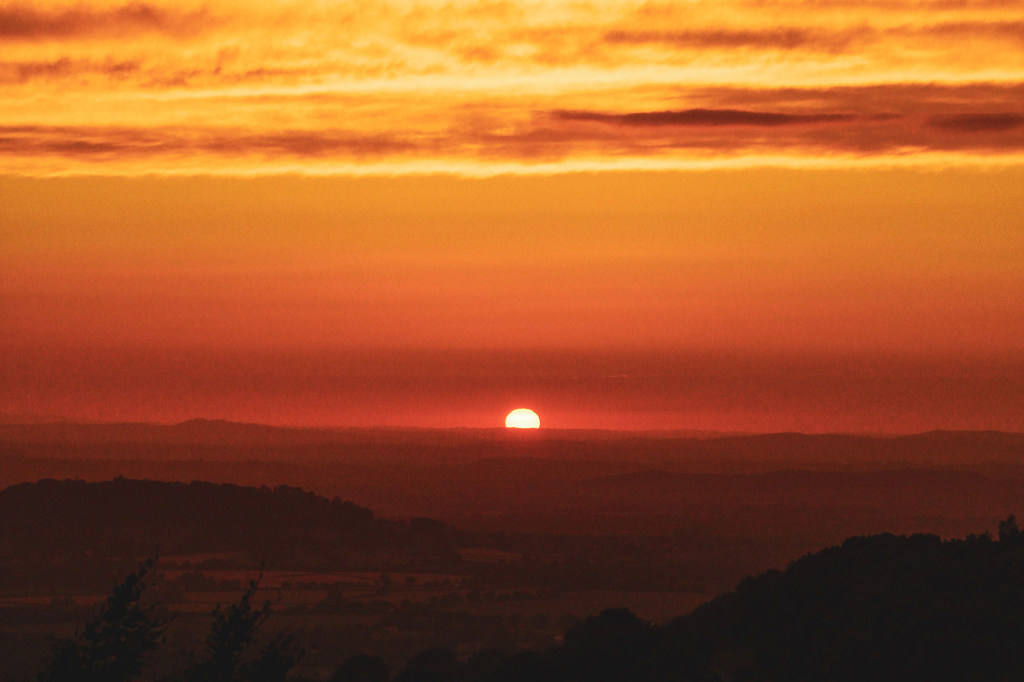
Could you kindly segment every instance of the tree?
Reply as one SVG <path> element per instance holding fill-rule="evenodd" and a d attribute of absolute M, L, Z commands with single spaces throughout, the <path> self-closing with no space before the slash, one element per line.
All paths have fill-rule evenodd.
<path fill-rule="evenodd" d="M 998 534 L 999 541 L 1009 544 L 1020 544 L 1024 543 L 1024 535 L 1018 527 L 1015 516 L 1011 514 L 1007 519 L 999 523 Z"/>
<path fill-rule="evenodd" d="M 291 633 L 277 634 L 261 647 L 253 659 L 242 664 L 238 678 L 247 682 L 285 682 L 289 671 L 299 662 L 304 654 L 304 650 L 297 644 L 295 635 Z"/>
<path fill-rule="evenodd" d="M 237 603 L 224 608 L 220 604 L 214 612 L 214 621 L 206 640 L 206 658 L 186 671 L 182 677 L 187 682 L 284 682 L 289 670 L 296 665 L 304 653 L 291 634 L 280 634 L 271 639 L 253 654 L 249 653 L 257 639 L 258 631 L 270 614 L 270 602 L 266 601 L 258 608 L 252 604 L 263 574 L 249 582 L 248 587 Z"/>
<path fill-rule="evenodd" d="M 146 578 L 155 562 L 155 558 L 149 558 L 117 585 L 104 603 L 99 616 L 87 624 L 82 632 L 74 637 L 57 639 L 53 642 L 51 657 L 44 672 L 39 676 L 40 682 L 126 682 L 139 678 L 146 655 L 162 642 L 167 622 L 154 614 L 154 607 L 141 605 L 142 593 L 147 585 Z"/>
<path fill-rule="evenodd" d="M 116 586 L 104 604 L 98 617 L 87 624 L 81 633 L 69 638 L 55 639 L 45 669 L 38 677 L 39 682 L 131 682 L 141 676 L 147 654 L 163 642 L 168 621 L 157 616 L 152 605 L 143 606 L 141 598 L 155 559 L 148 559 Z M 284 682 L 289 671 L 298 663 L 304 652 L 291 633 L 277 634 L 255 649 L 259 630 L 270 614 L 270 601 L 257 608 L 252 603 L 261 578 L 253 579 L 237 604 L 214 610 L 214 620 L 206 640 L 205 659 L 171 678 L 180 682 Z"/>

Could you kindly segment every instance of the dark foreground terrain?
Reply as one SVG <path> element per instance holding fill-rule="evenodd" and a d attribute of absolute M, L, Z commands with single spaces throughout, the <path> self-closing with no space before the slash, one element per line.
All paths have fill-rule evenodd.
<path fill-rule="evenodd" d="M 371 510 L 336 498 L 331 500 L 293 487 L 259 488 L 204 482 L 181 483 L 117 478 L 110 481 L 52 480 L 17 484 L 0 491 L 0 651 L 0 680 L 28 676 L 46 655 L 49 633 L 70 634 L 94 611 L 111 585 L 146 558 L 158 557 L 149 575 L 155 582 L 146 597 L 175 620 L 167 635 L 178 650 L 201 650 L 211 610 L 236 599 L 258 578 L 260 598 L 273 602 L 273 627 L 302 630 L 309 646 L 296 673 L 314 679 L 325 678 L 349 656 L 367 650 L 396 667 L 422 648 L 452 648 L 464 654 L 486 649 L 541 651 L 555 644 L 566 627 L 612 603 L 646 605 L 666 615 L 685 612 L 707 597 L 688 583 L 675 545 L 652 538 L 616 536 L 541 536 L 461 531 L 424 516 L 398 521 L 377 518 Z M 157 659 L 154 668 L 168 675 L 175 661 Z"/>
<path fill-rule="evenodd" d="M 932 433 L 906 437 L 645 435 L 597 432 L 512 434 L 499 431 L 335 431 L 288 429 L 199 421 L 176 425 L 0 425 L 0 555 L 0 680 L 34 678 L 51 655 L 51 636 L 71 637 L 95 617 L 111 587 L 154 556 L 143 601 L 169 620 L 164 643 L 147 655 L 143 679 L 161 679 L 202 657 L 217 606 L 237 605 L 258 578 L 253 604 L 271 603 L 261 641 L 293 633 L 304 654 L 290 670 L 291 679 L 365 679 L 440 680 L 651 679 L 705 679 L 710 680 L 1015 679 L 1017 660 L 1000 643 L 1019 636 L 1021 552 L 1010 525 L 994 539 L 941 540 L 991 528 L 1024 500 L 1024 436 L 999 433 Z M 794 558 L 834 545 L 778 573 Z"/>
<path fill-rule="evenodd" d="M 260 489 L 204 483 L 178 484 L 120 479 L 104 483 L 43 481 L 0 490 L 2 584 L 3 679 L 27 679 L 43 670 L 51 681 L 80 679 L 97 660 L 139 660 L 137 672 L 105 669 L 101 679 L 208 679 L 214 649 L 233 638 L 224 634 L 248 616 L 252 631 L 238 641 L 227 680 L 318 679 L 375 681 L 496 682 L 588 680 L 1019 680 L 1024 671 L 1024 537 L 1012 516 L 999 524 L 998 532 L 945 541 L 933 534 L 860 536 L 744 581 L 735 589 L 662 626 L 620 607 L 587 618 L 506 615 L 489 601 L 536 609 L 550 596 L 529 572 L 492 574 L 471 558 L 485 537 L 462 533 L 425 518 L 406 523 L 376 520 L 369 510 L 291 489 Z M 125 615 L 124 582 L 106 602 L 74 594 L 135 561 L 130 550 L 144 547 L 147 535 L 174 519 L 174 532 L 164 536 L 177 554 L 144 561 L 145 579 L 137 585 L 135 620 Z M 134 638 L 110 635 L 119 628 L 138 634 L 140 619 L 151 624 L 152 645 L 121 654 Z M 278 570 L 254 567 L 255 555 L 280 551 Z M 59 580 L 60 594 L 42 600 L 15 596 L 55 589 Z M 319 571 L 291 564 L 318 556 Z M 403 563 L 406 573 L 374 572 Z M 80 668 L 59 674 L 69 658 Z M 280 532 L 289 525 L 296 531 L 285 541 Z M 431 581 L 422 572 L 426 566 L 439 573 Z"/>
<path fill-rule="evenodd" d="M 563 645 L 538 655 L 525 654 L 506 660 L 488 680 L 696 680 L 831 681 L 898 680 L 1024 680 L 1024 540 L 1012 517 L 1001 524 L 998 542 L 986 535 L 944 541 L 935 535 L 857 537 L 793 562 L 785 571 L 771 571 L 743 581 L 737 589 L 662 627 L 652 625 L 623 610 L 608 610 L 568 631 Z"/>

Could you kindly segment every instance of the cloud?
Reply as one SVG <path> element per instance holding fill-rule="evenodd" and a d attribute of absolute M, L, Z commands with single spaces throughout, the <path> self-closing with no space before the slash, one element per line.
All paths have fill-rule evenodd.
<path fill-rule="evenodd" d="M 909 26 L 891 29 L 887 33 L 897 34 L 904 33 L 934 36 L 946 39 L 950 38 L 965 37 L 969 38 L 984 37 L 1008 39 L 1018 42 L 1024 42 L 1024 23 L 1017 21 L 964 21 L 962 22 L 946 22 L 916 26 Z"/>
<path fill-rule="evenodd" d="M 340 155 L 356 157 L 384 155 L 390 153 L 415 151 L 417 145 L 387 134 L 365 134 L 324 131 L 300 131 L 279 132 L 236 135 L 217 133 L 199 141 L 196 146 L 205 151 L 232 154 L 259 154 L 313 157 Z"/>
<path fill-rule="evenodd" d="M 50 11 L 44 11 L 32 5 L 18 3 L 0 6 L 0 40 L 30 40 L 87 37 L 94 35 L 113 35 L 139 32 L 194 33 L 211 20 L 203 10 L 183 13 L 140 2 L 133 2 L 109 9 L 94 9 L 83 6 Z"/>
<path fill-rule="evenodd" d="M 81 76 L 88 74 L 97 74 L 113 80 L 125 78 L 139 71 L 139 63 L 133 60 L 117 61 L 110 59 L 100 62 L 62 57 L 51 61 L 0 62 L 0 82 L 13 83 L 25 83 L 39 79 L 56 79 Z"/>
<path fill-rule="evenodd" d="M 72 158 L 102 160 L 109 157 L 132 158 L 191 155 L 209 155 L 226 157 L 251 156 L 321 157 L 331 155 L 349 157 L 376 156 L 416 149 L 414 144 L 388 135 L 351 133 L 346 131 L 317 131 L 295 130 L 263 133 L 230 131 L 221 129 L 163 129 L 122 127 L 46 126 L 23 125 L 19 126 L 0 126 L 0 155 L 54 155 Z"/>
<path fill-rule="evenodd" d="M 847 47 L 853 42 L 875 33 L 872 29 L 863 26 L 841 31 L 827 31 L 820 28 L 807 28 L 790 26 L 759 29 L 718 29 L 714 28 L 678 30 L 612 30 L 604 34 L 604 41 L 613 44 L 663 44 L 675 47 L 702 48 L 742 48 L 747 47 L 777 49 L 811 48 L 838 51 Z"/>
<path fill-rule="evenodd" d="M 1024 113 L 1016 112 L 1000 112 L 996 113 L 965 113 L 930 117 L 929 124 L 934 127 L 946 130 L 969 133 L 980 132 L 998 132 L 1010 130 L 1024 126 Z"/>
<path fill-rule="evenodd" d="M 907 24 L 884 28 L 874 27 L 864 23 L 836 30 L 817 26 L 770 26 L 755 28 L 706 27 L 673 30 L 649 29 L 612 29 L 603 34 L 603 43 L 614 45 L 658 45 L 687 49 L 708 49 L 813 50 L 836 53 L 857 49 L 874 42 L 892 43 L 901 39 L 932 37 L 948 40 L 953 39 L 991 38 L 1024 41 L 1024 29 L 1019 21 L 961 21 L 951 22 Z"/>
<path fill-rule="evenodd" d="M 1013 109 L 1015 105 L 1024 100 L 1024 83 L 969 82 L 964 83 L 902 82 L 859 86 L 756 88 L 732 86 L 705 87 L 698 90 L 683 88 L 676 91 L 675 96 L 713 104 L 715 108 L 749 108 L 771 102 L 775 108 L 814 108 L 824 111 L 855 111 L 864 116 L 898 112 L 904 115 L 916 113 L 933 114 L 956 113 L 948 110 L 952 106 L 971 106 L 976 111 L 1003 111 Z"/>
<path fill-rule="evenodd" d="M 697 126 L 702 127 L 725 126 L 750 126 L 771 127 L 804 124 L 811 124 L 848 121 L 855 117 L 845 114 L 820 114 L 802 115 L 727 109 L 690 109 L 679 111 L 660 111 L 618 114 L 583 111 L 558 111 L 552 112 L 556 118 L 569 121 L 587 121 L 628 126 Z"/>
<path fill-rule="evenodd" d="M 326 88 L 299 89 L 286 86 L 242 89 L 233 97 L 215 89 L 193 95 L 182 88 L 164 92 L 158 84 L 134 98 L 121 95 L 136 83 L 149 83 L 168 66 L 72 57 L 0 64 L 0 82 L 35 79 L 10 99 L 14 105 L 0 122 L 0 168 L 12 172 L 99 172 L 118 167 L 155 171 L 205 168 L 260 172 L 272 168 L 342 169 L 368 166 L 501 167 L 517 164 L 562 164 L 640 161 L 654 164 L 760 156 L 778 159 L 812 159 L 823 163 L 845 155 L 863 159 L 901 158 L 934 152 L 956 152 L 966 158 L 1024 158 L 1024 113 L 1019 109 L 1024 83 L 905 83 L 865 86 L 768 88 L 733 86 L 642 85 L 583 93 L 510 93 L 500 99 L 486 92 L 461 94 L 457 101 L 430 93 L 415 99 L 406 93 L 366 94 Z M 82 120 L 72 105 L 30 116 L 34 87 L 48 94 L 49 101 L 61 101 L 59 77 L 84 85 L 66 101 L 90 102 L 85 88 L 95 87 L 92 72 L 126 75 Z"/>
<path fill-rule="evenodd" d="M 1007 8 L 1014 9 L 1019 8 L 1019 0 L 873 0 L 869 3 L 858 0 L 741 0 L 736 4 L 753 9 L 758 9 L 766 7 L 781 8 L 788 10 L 822 8 L 826 10 L 854 8 L 861 9 L 868 7 L 872 12 L 887 11 L 906 12 L 966 10 L 995 9 Z"/>

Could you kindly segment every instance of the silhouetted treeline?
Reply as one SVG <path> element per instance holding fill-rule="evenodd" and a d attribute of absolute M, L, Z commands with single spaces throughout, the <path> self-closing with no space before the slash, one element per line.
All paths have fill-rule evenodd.
<path fill-rule="evenodd" d="M 226 606 L 218 605 L 202 651 L 192 653 L 184 664 L 180 663 L 169 673 L 160 674 L 148 669 L 152 653 L 164 645 L 169 618 L 143 599 L 155 559 L 148 559 L 117 585 L 102 606 L 99 614 L 73 636 L 54 639 L 44 669 L 38 676 L 38 682 L 130 682 L 141 679 L 161 679 L 165 682 L 284 682 L 288 673 L 305 653 L 293 634 L 288 632 L 261 638 L 261 628 L 270 614 L 270 602 L 256 603 L 254 599 L 260 579 L 251 580 L 238 602 Z"/>
<path fill-rule="evenodd" d="M 795 561 L 784 571 L 770 571 L 742 582 L 735 591 L 719 597 L 662 628 L 648 623 L 624 609 L 608 610 L 569 629 L 562 645 L 540 653 L 529 652 L 511 656 L 486 651 L 487 665 L 477 658 L 460 663 L 451 652 L 432 650 L 411 659 L 395 678 L 396 682 L 706 682 L 747 681 L 771 682 L 956 681 L 998 682 L 1024 679 L 1024 537 L 1012 516 L 1000 525 L 998 541 L 986 534 L 948 542 L 934 535 L 857 537 Z M 335 681 L 382 680 L 379 664 L 360 663 L 339 669 Z"/>

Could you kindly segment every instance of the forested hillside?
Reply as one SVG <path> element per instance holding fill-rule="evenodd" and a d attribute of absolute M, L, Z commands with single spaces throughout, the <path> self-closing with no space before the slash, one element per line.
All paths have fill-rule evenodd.
<path fill-rule="evenodd" d="M 793 562 L 785 571 L 770 571 L 744 581 L 737 588 L 663 627 L 652 626 L 624 610 L 609 610 L 580 624 L 566 633 L 564 645 L 539 655 L 528 654 L 509 659 L 489 679 L 540 682 L 649 681 L 688 680 L 696 682 L 754 680 L 765 682 L 861 682 L 867 680 L 987 681 L 1024 679 L 1024 539 L 1012 516 L 1001 524 L 998 541 L 985 534 L 947 542 L 934 535 L 856 537 Z"/>

